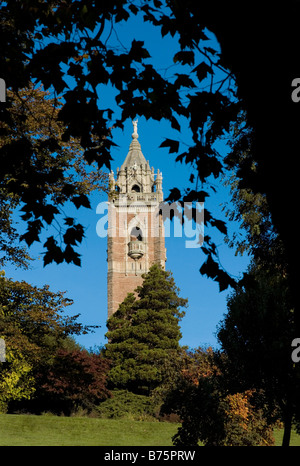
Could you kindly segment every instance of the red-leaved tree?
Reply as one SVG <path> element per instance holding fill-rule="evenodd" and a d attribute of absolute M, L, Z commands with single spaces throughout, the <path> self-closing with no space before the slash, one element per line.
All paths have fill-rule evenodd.
<path fill-rule="evenodd" d="M 43 404 L 45 408 L 51 409 L 53 411 L 59 411 L 67 414 L 81 407 L 87 410 L 91 410 L 94 404 L 104 400 L 110 396 L 110 393 L 106 386 L 106 376 L 109 369 L 109 362 L 100 354 L 91 353 L 85 350 L 76 349 L 71 351 L 64 349 L 59 349 L 48 372 L 40 375 L 39 397 L 45 401 Z"/>

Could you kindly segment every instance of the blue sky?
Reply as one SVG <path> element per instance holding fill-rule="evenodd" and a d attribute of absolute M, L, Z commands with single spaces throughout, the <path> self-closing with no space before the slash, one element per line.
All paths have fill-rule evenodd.
<path fill-rule="evenodd" d="M 24 271 L 9 267 L 5 268 L 6 276 L 18 280 L 23 280 L 38 286 L 49 284 L 52 291 L 65 290 L 68 297 L 74 300 L 74 304 L 67 309 L 68 314 L 80 314 L 79 321 L 86 325 L 100 325 L 96 332 L 76 338 L 79 343 L 88 348 L 105 344 L 107 308 L 107 286 L 106 275 L 107 271 L 106 252 L 107 242 L 106 238 L 99 238 L 96 233 L 96 225 L 100 217 L 96 212 L 97 203 L 107 201 L 103 193 L 91 197 L 92 209 L 84 209 L 77 212 L 77 218 L 86 228 L 86 236 L 80 248 L 82 267 L 66 264 L 50 264 L 43 268 L 42 243 L 34 244 L 29 253 L 36 258 L 30 270 Z M 219 293 L 218 284 L 200 275 L 199 269 L 206 257 L 200 249 L 189 249 L 185 247 L 185 238 L 166 238 L 167 258 L 166 269 L 172 271 L 176 284 L 180 288 L 182 297 L 188 298 L 189 306 L 181 323 L 182 338 L 181 343 L 192 348 L 217 344 L 215 336 L 216 327 L 226 311 L 226 297 L 228 292 Z M 167 149 L 158 148 L 165 138 L 180 139 L 183 144 L 189 141 L 190 135 L 187 127 L 183 126 L 180 135 L 165 122 L 146 121 L 142 116 L 137 114 L 139 139 L 144 156 L 155 169 L 161 169 L 163 176 L 163 190 L 166 197 L 172 187 L 187 188 L 190 171 L 188 167 L 175 162 L 176 155 L 168 153 Z M 144 40 L 153 58 L 153 63 L 167 75 L 171 75 L 175 70 L 172 61 L 172 56 L 177 50 L 176 41 L 166 38 L 162 39 L 149 25 L 137 20 L 133 20 L 125 24 L 119 24 L 117 36 L 110 38 L 129 47 L 131 39 Z M 224 237 L 213 229 L 207 233 L 216 241 L 222 266 L 234 276 L 240 276 L 250 261 L 247 257 L 236 257 L 224 242 Z M 116 168 L 121 166 L 127 154 L 133 129 L 129 119 L 125 124 L 124 131 L 117 129 L 113 131 L 113 141 L 119 146 L 112 149 L 112 168 L 116 174 Z M 224 218 L 220 204 L 229 201 L 229 194 L 220 181 L 213 180 L 218 192 L 205 200 L 205 207 L 218 218 Z M 99 104 L 102 108 L 113 107 L 114 91 L 108 87 L 103 89 Z M 233 224 L 228 226 L 232 232 L 238 225 Z"/>

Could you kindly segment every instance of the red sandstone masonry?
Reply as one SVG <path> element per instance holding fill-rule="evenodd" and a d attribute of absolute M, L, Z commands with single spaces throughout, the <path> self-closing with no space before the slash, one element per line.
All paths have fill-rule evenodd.
<path fill-rule="evenodd" d="M 152 263 L 157 263 L 164 267 L 166 259 L 165 241 L 163 223 L 160 216 L 158 229 L 155 234 L 153 215 L 153 209 L 158 209 L 159 203 L 163 201 L 162 184 L 162 176 L 158 169 L 156 179 L 155 178 L 154 169 L 150 169 L 149 162 L 144 158 L 138 141 L 137 122 L 134 122 L 134 131 L 128 154 L 120 170 L 117 171 L 117 179 L 115 180 L 113 172 L 110 173 L 110 183 L 111 189 L 109 200 L 115 208 L 115 225 L 114 236 L 108 236 L 107 251 L 108 272 L 107 277 L 108 309 L 108 318 L 113 314 L 129 292 L 133 292 L 142 282 L 142 274 L 147 273 Z M 142 255 L 134 260 L 129 247 L 129 243 L 134 246 L 129 229 L 135 224 L 141 229 L 143 238 L 140 244 Z M 108 230 L 113 231 L 112 224 L 113 220 L 109 220 Z M 127 201 L 124 207 L 124 197 Z"/>

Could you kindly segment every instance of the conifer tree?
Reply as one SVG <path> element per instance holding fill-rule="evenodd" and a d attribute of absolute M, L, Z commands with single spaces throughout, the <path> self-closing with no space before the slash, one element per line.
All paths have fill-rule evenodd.
<path fill-rule="evenodd" d="M 162 383 L 164 378 L 163 369 L 166 360 L 176 360 L 180 349 L 179 341 L 181 337 L 179 322 L 185 314 L 181 307 L 186 307 L 188 301 L 178 296 L 179 291 L 170 272 L 165 271 L 157 265 L 153 265 L 147 274 L 143 275 L 143 284 L 136 289 L 137 298 L 133 293 L 129 293 L 116 312 L 110 318 L 107 323 L 108 331 L 106 335 L 109 341 L 107 345 L 105 354 L 112 362 L 112 368 L 108 377 L 113 388 L 125 388 L 135 393 L 142 393 L 147 394 Z"/>

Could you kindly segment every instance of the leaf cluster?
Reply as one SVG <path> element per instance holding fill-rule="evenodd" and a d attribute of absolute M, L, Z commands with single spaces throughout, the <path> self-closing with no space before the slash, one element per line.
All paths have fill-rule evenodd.
<path fill-rule="evenodd" d="M 153 401 L 149 396 L 139 394 L 135 394 L 126 390 L 116 390 L 116 389 L 111 392 L 112 396 L 100 404 L 97 409 L 97 413 L 102 417 L 108 419 L 128 418 L 140 421 L 154 420 L 155 411 Z"/>
<path fill-rule="evenodd" d="M 50 93 L 30 84 L 28 88 L 15 92 L 8 90 L 10 105 L 8 110 L 9 120 L 0 122 L 1 136 L 0 150 L 2 155 L 4 177 L 1 181 L 1 208 L 0 212 L 2 225 L 0 239 L 3 256 L 2 261 L 11 260 L 17 264 L 26 265 L 28 261 L 26 250 L 18 245 L 18 240 L 24 240 L 29 247 L 33 242 L 40 241 L 41 230 L 55 222 L 58 227 L 61 240 L 53 247 L 54 239 L 50 237 L 44 244 L 47 252 L 44 261 L 45 265 L 54 260 L 58 262 L 65 261 L 80 264 L 79 256 L 73 248 L 82 242 L 84 234 L 83 227 L 73 218 L 65 217 L 65 224 L 72 227 L 65 231 L 59 220 L 64 213 L 61 206 L 71 201 L 78 210 L 81 206 L 87 208 L 91 207 L 87 196 L 95 189 L 102 190 L 106 189 L 107 175 L 92 166 L 88 167 L 78 140 L 73 139 L 67 142 L 62 141 L 64 127 L 57 117 L 61 103 L 56 99 L 51 98 Z M 21 209 L 21 217 L 27 224 L 27 231 L 19 236 L 13 225 L 12 214 L 19 205 Z M 21 154 L 25 143 L 32 155 L 26 158 Z M 60 244 L 65 243 L 65 252 Z"/>
<path fill-rule="evenodd" d="M 223 362 L 219 361 L 225 357 L 210 349 L 197 348 L 196 350 L 186 352 L 182 362 L 181 374 L 177 381 L 176 385 L 169 393 L 162 407 L 162 412 L 168 413 L 175 412 L 181 417 L 182 424 L 173 438 L 174 444 L 178 447 L 185 445 L 196 446 L 201 442 L 206 446 L 243 446 L 274 445 L 272 428 L 264 414 L 263 410 L 258 408 L 255 402 L 254 392 L 249 391 L 241 392 L 229 391 L 224 372 L 222 372 Z"/>
<path fill-rule="evenodd" d="M 72 304 L 72 300 L 64 296 L 65 292 L 50 292 L 48 284 L 41 288 L 31 285 L 23 281 L 19 282 L 6 278 L 3 273 L 0 278 L 0 297 L 1 301 L 0 314 L 0 332 L 6 342 L 7 347 L 16 349 L 22 353 L 32 364 L 47 356 L 48 350 L 54 343 L 58 345 L 69 336 L 88 332 L 92 329 L 77 322 L 78 315 L 72 316 L 64 315 L 64 310 Z"/>
<path fill-rule="evenodd" d="M 106 376 L 109 369 L 109 361 L 100 354 L 91 353 L 85 350 L 79 349 L 69 349 L 59 348 L 55 354 L 52 361 L 47 370 L 42 371 L 37 374 L 36 381 L 37 390 L 35 396 L 42 408 L 49 409 L 53 412 L 58 412 L 61 408 L 65 414 L 69 414 L 80 406 L 83 409 L 87 409 L 111 396 L 107 388 L 106 380 Z"/>

